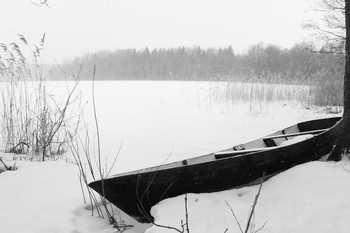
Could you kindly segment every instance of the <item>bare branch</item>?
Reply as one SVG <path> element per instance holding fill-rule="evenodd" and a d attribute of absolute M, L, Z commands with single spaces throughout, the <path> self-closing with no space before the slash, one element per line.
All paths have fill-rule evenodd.
<path fill-rule="evenodd" d="M 187 197 L 187 192 L 185 195 L 185 215 L 186 223 L 185 221 L 186 231 L 188 233 L 190 233 L 189 229 L 188 218 L 188 212 Z"/>
<path fill-rule="evenodd" d="M 265 176 L 265 172 L 264 171 L 263 178 L 262 176 L 258 192 L 255 197 L 254 202 L 252 206 L 252 209 L 251 209 L 249 217 L 247 223 L 245 231 L 245 233 L 248 233 L 249 228 L 251 223 L 252 217 L 253 216 L 255 212 L 255 208 L 257 204 L 259 196 L 260 196 L 260 194 L 262 186 Z"/>
<path fill-rule="evenodd" d="M 232 214 L 235 220 L 238 225 L 240 232 L 243 233 L 243 231 L 239 221 L 236 216 L 233 210 L 227 201 L 225 199 L 226 204 L 229 208 L 231 210 L 231 214 Z"/>
<path fill-rule="evenodd" d="M 37 2 L 32 2 L 33 5 L 40 7 L 42 6 L 49 7 L 49 3 L 48 2 L 50 1 L 46 0 L 41 0 L 43 1 L 40 1 L 36 3 Z"/>

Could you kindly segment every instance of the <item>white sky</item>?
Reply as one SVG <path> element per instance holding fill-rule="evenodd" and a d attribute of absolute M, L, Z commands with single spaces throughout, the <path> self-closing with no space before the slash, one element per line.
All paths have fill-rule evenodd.
<path fill-rule="evenodd" d="M 310 18 L 311 0 L 171 0 L 49 0 L 50 7 L 37 7 L 32 3 L 40 0 L 0 0 L 0 20 L 1 24 L 0 37 L 0 42 L 6 43 L 17 41 L 17 34 L 22 34 L 32 43 L 37 43 L 40 39 L 42 34 L 46 32 L 45 55 L 45 61 L 49 63 L 60 62 L 65 59 L 104 49 L 134 48 L 141 49 L 146 47 L 153 48 L 165 48 L 183 46 L 200 46 L 204 48 L 211 47 L 225 47 L 231 44 L 235 51 L 240 52 L 253 44 L 261 42 L 277 44 L 283 47 L 290 47 L 304 39 L 307 32 L 302 30 L 301 25 L 306 19 Z"/>

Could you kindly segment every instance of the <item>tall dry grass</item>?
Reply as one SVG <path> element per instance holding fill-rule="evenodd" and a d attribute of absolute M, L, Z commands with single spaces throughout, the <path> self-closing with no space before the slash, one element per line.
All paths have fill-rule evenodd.
<path fill-rule="evenodd" d="M 23 35 L 19 35 L 19 39 L 21 43 L 22 48 L 16 43 L 12 43 L 8 45 L 0 44 L 1 49 L 0 54 L 0 103 L 1 105 L 0 112 L 2 151 L 14 153 L 22 153 L 30 155 L 30 158 L 43 161 L 49 157 L 58 158 L 67 148 L 67 141 L 69 138 L 66 134 L 66 128 L 74 125 L 73 121 L 77 119 L 68 117 L 68 110 L 77 99 L 75 93 L 78 81 L 71 85 L 67 85 L 66 93 L 60 98 L 47 91 L 47 75 L 44 71 L 43 56 L 45 37 L 45 33 L 37 46 L 30 46 Z M 30 65 L 22 52 L 25 48 L 29 50 L 32 63 Z"/>
<path fill-rule="evenodd" d="M 327 70 L 322 70 L 310 77 L 303 79 L 298 78 L 299 81 L 291 81 L 288 83 L 282 83 L 277 81 L 282 78 L 271 74 L 264 77 L 246 77 L 246 79 L 240 77 L 238 83 L 234 77 L 232 81 L 216 82 L 211 89 L 209 95 L 211 102 L 223 102 L 231 105 L 235 105 L 238 103 L 247 105 L 251 109 L 262 108 L 267 105 L 272 103 L 289 104 L 300 104 L 308 108 L 322 107 L 330 111 L 337 113 L 341 111 L 343 100 L 343 78 L 341 72 L 331 72 Z"/>
<path fill-rule="evenodd" d="M 78 134 L 72 135 L 68 130 L 67 132 L 71 140 L 68 141 L 69 148 L 73 156 L 75 163 L 79 170 L 79 181 L 85 205 L 89 203 L 89 207 L 93 216 L 96 213 L 99 217 L 108 219 L 110 224 L 119 231 L 122 232 L 133 226 L 131 225 L 125 224 L 118 210 L 109 202 L 105 198 L 104 192 L 105 190 L 104 184 L 105 180 L 110 174 L 117 160 L 121 147 L 120 145 L 118 152 L 114 157 L 113 163 L 108 166 L 108 164 L 103 165 L 102 161 L 101 144 L 99 127 L 97 109 L 95 98 L 95 84 L 96 66 L 94 66 L 92 84 L 92 100 L 95 132 L 91 132 L 91 127 L 89 131 L 88 123 L 85 121 L 84 114 L 82 114 L 82 121 L 78 121 L 77 129 L 80 129 Z M 102 183 L 102 188 L 103 194 L 101 195 L 96 193 L 89 185 L 90 181 L 100 179 Z M 90 136 L 97 139 L 97 145 L 91 142 Z M 79 128 L 79 123 L 84 124 Z"/>
<path fill-rule="evenodd" d="M 319 106 L 330 107 L 328 106 L 341 107 L 343 104 L 343 72 L 331 72 L 325 69 L 320 71 L 315 82 L 312 86 L 311 93 L 311 103 L 314 105 Z"/>

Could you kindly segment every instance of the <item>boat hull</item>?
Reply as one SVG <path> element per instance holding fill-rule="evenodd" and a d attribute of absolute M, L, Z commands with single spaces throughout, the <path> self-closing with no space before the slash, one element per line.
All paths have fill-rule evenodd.
<path fill-rule="evenodd" d="M 228 151 L 228 156 L 217 158 L 214 153 L 199 157 L 202 158 L 215 158 L 202 162 L 191 163 L 191 160 L 177 162 L 170 166 L 164 165 L 152 168 L 119 175 L 90 183 L 89 186 L 99 193 L 104 194 L 105 198 L 129 215 L 141 222 L 153 222 L 150 212 L 151 207 L 164 199 L 187 193 L 194 193 L 213 192 L 220 191 L 247 184 L 262 177 L 264 173 L 267 176 L 277 173 L 299 164 L 319 159 L 324 155 L 332 150 L 340 131 L 341 118 L 329 118 L 304 122 L 295 125 L 302 131 L 310 131 L 322 128 L 327 128 L 327 130 L 312 137 L 286 146 L 277 146 L 270 149 L 257 151 L 241 154 L 232 154 Z M 260 143 L 260 139 L 252 142 L 254 145 Z M 285 130 L 283 130 L 270 135 L 276 135 Z"/>

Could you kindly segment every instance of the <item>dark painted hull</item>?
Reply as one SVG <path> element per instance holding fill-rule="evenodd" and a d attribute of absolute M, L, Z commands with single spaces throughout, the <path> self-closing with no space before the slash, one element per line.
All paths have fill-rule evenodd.
<path fill-rule="evenodd" d="M 187 193 L 199 193 L 220 191 L 247 184 L 262 177 L 263 173 L 268 176 L 305 162 L 316 160 L 332 150 L 333 146 L 339 135 L 340 131 L 341 118 L 328 118 L 313 121 L 303 122 L 274 133 L 268 136 L 274 136 L 298 130 L 301 132 L 325 129 L 322 133 L 315 134 L 312 138 L 307 139 L 285 146 L 278 146 L 274 145 L 271 149 L 266 145 L 266 150 L 256 151 L 243 154 L 238 154 L 231 148 L 223 151 L 225 155 L 224 157 L 218 157 L 215 153 L 188 160 L 160 166 L 117 175 L 103 180 L 94 181 L 88 185 L 100 194 L 105 193 L 105 198 L 129 215 L 141 222 L 149 222 L 153 220 L 150 214 L 151 207 L 163 199 L 176 196 Z M 268 144 L 266 139 L 260 139 L 241 145 L 253 150 L 255 145 Z M 102 185 L 105 189 L 102 193 Z"/>

